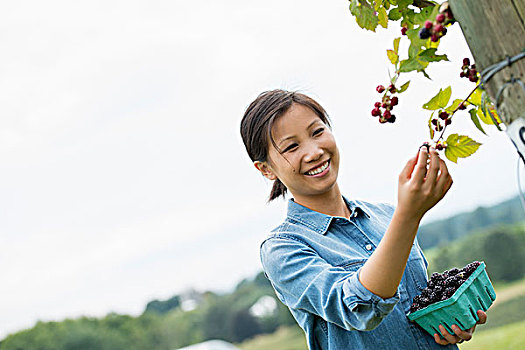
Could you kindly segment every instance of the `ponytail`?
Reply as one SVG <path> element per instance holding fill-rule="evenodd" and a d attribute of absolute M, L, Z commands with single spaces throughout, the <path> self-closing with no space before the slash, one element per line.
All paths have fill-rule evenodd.
<path fill-rule="evenodd" d="M 287 191 L 287 189 L 285 185 L 278 179 L 275 179 L 272 188 L 268 201 L 269 202 L 281 196 L 283 196 L 284 197 Z"/>

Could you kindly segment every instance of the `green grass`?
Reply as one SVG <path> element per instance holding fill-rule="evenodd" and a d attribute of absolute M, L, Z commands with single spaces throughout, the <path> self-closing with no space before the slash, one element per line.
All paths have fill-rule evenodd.
<path fill-rule="evenodd" d="M 266 350 L 270 349 L 275 350 L 307 350 L 305 335 L 301 328 L 297 327 L 283 327 L 278 329 L 275 333 L 267 335 L 261 335 L 237 345 L 241 350 Z"/>
<path fill-rule="evenodd" d="M 479 333 L 476 331 L 471 341 L 462 343 L 459 348 L 462 350 L 521 350 L 521 349 L 525 350 L 525 320 L 500 327 L 487 330 Z"/>

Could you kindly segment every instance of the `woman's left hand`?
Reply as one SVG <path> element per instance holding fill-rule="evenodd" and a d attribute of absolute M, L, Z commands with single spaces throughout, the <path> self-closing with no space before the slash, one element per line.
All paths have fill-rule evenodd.
<path fill-rule="evenodd" d="M 444 345 L 460 343 L 464 341 L 469 341 L 472 337 L 472 335 L 476 328 L 477 324 L 482 324 L 486 323 L 487 317 L 486 313 L 479 309 L 477 312 L 479 319 L 473 327 L 466 331 L 461 330 L 457 325 L 452 325 L 451 327 L 455 334 L 450 334 L 443 325 L 439 325 L 439 329 L 444 339 L 439 336 L 436 332 L 434 335 L 435 342 L 441 345 Z"/>

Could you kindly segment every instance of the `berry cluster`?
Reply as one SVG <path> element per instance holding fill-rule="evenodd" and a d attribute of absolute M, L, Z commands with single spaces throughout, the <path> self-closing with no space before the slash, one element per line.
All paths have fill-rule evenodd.
<path fill-rule="evenodd" d="M 461 269 L 455 268 L 455 267 L 440 274 L 436 272 L 432 274 L 427 286 L 421 293 L 421 294 L 414 297 L 413 302 L 410 308 L 410 313 L 424 308 L 431 304 L 450 298 L 463 282 L 467 280 L 474 271 L 479 267 L 480 263 L 479 261 L 475 261 L 468 264 Z"/>
<path fill-rule="evenodd" d="M 451 116 L 447 111 L 443 110 L 439 112 L 438 117 L 439 118 L 434 118 L 430 121 L 434 127 L 435 131 L 438 132 L 442 131 L 444 127 L 441 123 L 442 119 L 445 126 L 452 124 L 451 123 Z"/>
<path fill-rule="evenodd" d="M 454 23 L 454 19 L 451 10 L 446 6 L 439 10 L 441 11 L 436 17 L 434 21 L 427 20 L 422 27 L 419 32 L 419 37 L 422 39 L 426 39 L 430 38 L 432 42 L 437 42 L 442 36 L 446 35 L 447 31 L 445 26 L 448 24 Z"/>
<path fill-rule="evenodd" d="M 383 96 L 381 101 L 374 104 L 374 108 L 370 114 L 375 117 L 379 117 L 379 122 L 382 123 L 391 122 L 389 123 L 394 123 L 396 119 L 395 115 L 391 113 L 392 108 L 397 105 L 399 101 L 397 96 L 392 95 L 397 92 L 397 88 L 392 84 L 388 88 L 388 90 L 382 85 L 378 85 L 376 88 L 377 93 L 382 93 L 387 91 Z"/>
<path fill-rule="evenodd" d="M 469 58 L 464 58 L 463 61 L 462 72 L 461 70 L 460 77 L 463 78 L 467 78 L 472 82 L 477 82 L 479 78 L 478 77 L 478 72 L 477 72 L 475 64 L 470 65 L 470 61 Z"/>

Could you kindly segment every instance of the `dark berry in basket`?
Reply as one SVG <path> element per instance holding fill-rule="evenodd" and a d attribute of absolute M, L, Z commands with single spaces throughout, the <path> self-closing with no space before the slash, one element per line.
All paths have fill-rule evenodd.
<path fill-rule="evenodd" d="M 480 265 L 480 261 L 475 261 L 468 264 L 461 269 L 455 267 L 441 273 L 433 272 L 425 288 L 421 292 L 421 294 L 414 297 L 413 302 L 410 308 L 410 313 L 424 308 L 433 303 L 448 299 L 452 296 L 455 292 L 470 276 Z"/>

